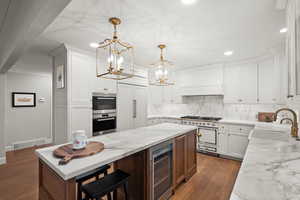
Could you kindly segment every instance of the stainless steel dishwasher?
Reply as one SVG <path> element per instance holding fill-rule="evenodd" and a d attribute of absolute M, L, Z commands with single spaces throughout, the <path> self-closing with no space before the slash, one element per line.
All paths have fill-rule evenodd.
<path fill-rule="evenodd" d="M 172 175 L 173 169 L 172 165 L 173 161 L 173 145 L 172 141 L 168 141 L 161 144 L 159 144 L 151 148 L 149 152 L 150 164 L 150 200 L 165 200 L 169 199 L 172 194 L 172 185 L 173 179 Z"/>

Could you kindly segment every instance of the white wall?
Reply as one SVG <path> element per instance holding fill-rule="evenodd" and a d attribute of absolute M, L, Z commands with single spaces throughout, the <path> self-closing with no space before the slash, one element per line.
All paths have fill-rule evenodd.
<path fill-rule="evenodd" d="M 0 74 L 0 164 L 3 164 L 5 161 L 5 150 L 4 135 L 5 113 L 5 83 L 6 75 L 1 73 Z"/>
<path fill-rule="evenodd" d="M 41 138 L 51 139 L 52 135 L 52 110 L 52 79 L 51 75 L 43 75 L 26 73 L 12 72 L 7 72 L 6 111 L 5 141 L 6 146 L 10 146 L 14 143 L 22 142 L 26 141 L 35 140 Z M 12 92 L 29 92 L 36 93 L 36 107 L 12 108 Z M 39 99 L 44 98 L 46 102 L 40 102 Z"/>

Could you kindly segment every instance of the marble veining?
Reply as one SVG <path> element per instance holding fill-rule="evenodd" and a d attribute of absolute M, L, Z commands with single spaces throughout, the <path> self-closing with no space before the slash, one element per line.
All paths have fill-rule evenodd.
<path fill-rule="evenodd" d="M 167 123 L 162 124 L 123 131 L 118 132 L 90 138 L 90 141 L 99 141 L 105 144 L 105 149 L 101 152 L 92 156 L 73 160 L 66 165 L 58 165 L 59 159 L 53 156 L 53 152 L 59 145 L 40 149 L 36 150 L 36 153 L 40 159 L 41 159 L 49 166 L 59 175 L 65 180 L 67 180 L 89 171 L 106 164 L 108 164 L 125 157 L 153 146 L 160 143 L 168 140 L 195 129 L 195 126 L 173 124 Z"/>
<path fill-rule="evenodd" d="M 183 98 L 182 104 L 176 104 L 148 105 L 148 111 L 149 115 L 162 115 L 166 116 L 173 115 L 190 115 L 213 116 L 218 116 L 226 119 L 230 119 L 250 121 L 256 121 L 258 112 L 274 112 L 278 109 L 286 106 L 287 105 L 271 104 L 244 104 L 224 103 L 223 96 L 187 96 Z M 279 118 L 288 117 L 292 117 L 287 113 L 281 112 Z M 292 106 L 288 106 L 297 111 L 299 107 Z"/>
<path fill-rule="evenodd" d="M 272 133 L 265 130 L 264 135 L 262 130 L 254 129 L 254 132 L 249 143 L 246 153 L 231 196 L 230 200 L 300 200 L 300 143 L 293 138 L 289 138 L 289 131 L 277 133 L 283 135 L 279 138 L 274 131 Z"/>

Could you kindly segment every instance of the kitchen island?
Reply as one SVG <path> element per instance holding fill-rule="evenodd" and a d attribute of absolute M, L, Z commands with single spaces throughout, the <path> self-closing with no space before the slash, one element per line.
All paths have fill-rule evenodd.
<path fill-rule="evenodd" d="M 290 129 L 278 131 L 263 130 L 256 126 L 252 135 L 241 167 L 233 190 L 231 196 L 230 200 L 296 200 L 300 199 L 300 142 L 290 137 Z"/>
<path fill-rule="evenodd" d="M 39 160 L 39 200 L 76 200 L 76 177 L 104 165 L 113 163 L 115 169 L 121 169 L 131 174 L 129 182 L 129 191 L 130 199 L 143 200 L 149 199 L 149 173 L 151 174 L 149 166 L 149 148 L 168 141 L 172 141 L 173 145 L 173 183 L 174 190 L 179 181 L 188 180 L 196 171 L 196 139 L 197 127 L 191 126 L 166 123 L 162 124 L 124 131 L 114 133 L 91 138 L 90 141 L 98 141 L 104 143 L 105 149 L 98 154 L 89 157 L 73 160 L 66 165 L 58 165 L 59 159 L 53 156 L 53 151 L 60 145 L 36 150 Z M 177 159 L 179 155 L 181 159 Z M 184 140 L 181 138 L 187 138 Z"/>

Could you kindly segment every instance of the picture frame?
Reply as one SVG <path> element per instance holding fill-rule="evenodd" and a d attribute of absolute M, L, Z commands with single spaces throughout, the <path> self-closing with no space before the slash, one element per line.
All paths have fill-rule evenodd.
<path fill-rule="evenodd" d="M 64 65 L 59 65 L 58 67 L 57 65 L 56 72 L 56 88 L 59 89 L 63 89 L 65 86 L 65 80 L 64 69 Z"/>
<path fill-rule="evenodd" d="M 36 107 L 36 93 L 18 92 L 12 92 L 12 107 Z"/>

